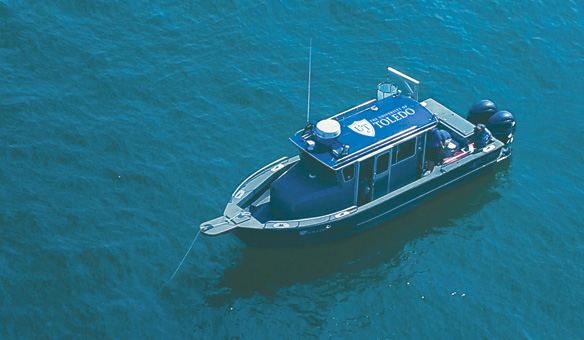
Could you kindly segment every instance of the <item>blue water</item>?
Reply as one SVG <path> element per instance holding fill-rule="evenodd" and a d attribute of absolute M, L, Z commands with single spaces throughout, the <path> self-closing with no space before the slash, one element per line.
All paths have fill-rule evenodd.
<path fill-rule="evenodd" d="M 0 0 L 0 339 L 130 338 L 191 339 L 572 339 L 581 338 L 584 315 L 584 226 L 581 209 L 584 196 L 583 107 L 584 5 L 576 1 L 420 1 L 410 2 L 336 1 L 251 3 L 247 1 L 194 2 L 190 1 Z M 306 108 L 309 37 L 313 38 L 311 116 L 318 120 L 374 97 L 376 84 L 384 80 L 389 65 L 422 81 L 420 98 L 432 97 L 464 115 L 473 102 L 487 97 L 516 115 L 518 125 L 513 158 L 492 172 L 432 200 L 393 221 L 359 235 L 328 244 L 298 248 L 272 249 L 247 247 L 232 235 L 215 238 L 200 237 L 174 279 L 166 284 L 197 232 L 199 223 L 220 215 L 230 194 L 247 175 L 274 159 L 295 153 L 287 138 L 304 125 Z"/>

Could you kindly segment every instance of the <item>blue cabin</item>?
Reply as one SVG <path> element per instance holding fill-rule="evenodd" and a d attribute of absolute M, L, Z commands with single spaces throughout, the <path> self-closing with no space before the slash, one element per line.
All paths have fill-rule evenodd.
<path fill-rule="evenodd" d="M 304 129 L 295 134 L 290 140 L 299 149 L 300 161 L 285 174 L 273 183 L 271 188 L 270 218 L 282 220 L 305 218 L 323 215 L 349 207 L 365 204 L 419 178 L 422 173 L 427 132 L 437 125 L 437 118 L 418 102 L 402 94 L 394 93 L 373 100 L 317 123 L 311 123 Z"/>

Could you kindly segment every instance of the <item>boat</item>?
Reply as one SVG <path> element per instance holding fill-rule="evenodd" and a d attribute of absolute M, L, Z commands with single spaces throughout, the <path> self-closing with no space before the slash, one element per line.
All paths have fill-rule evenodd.
<path fill-rule="evenodd" d="M 509 159 L 516 126 L 515 118 L 510 112 L 498 109 L 491 100 L 482 100 L 472 105 L 465 119 L 432 98 L 418 101 L 419 81 L 390 67 L 387 80 L 377 85 L 377 97 L 321 121 L 311 121 L 289 139 L 298 148 L 298 154 L 291 157 L 283 157 L 262 167 L 242 182 L 232 194 L 221 216 L 201 224 L 200 229 L 204 235 L 213 236 L 232 233 L 248 245 L 267 246 L 302 245 L 329 241 L 354 234 L 385 222 L 415 207 L 425 200 L 495 167 L 497 163 Z M 391 223 L 383 223 L 384 228 L 391 227 Z M 436 137 L 440 144 L 436 148 Z"/>

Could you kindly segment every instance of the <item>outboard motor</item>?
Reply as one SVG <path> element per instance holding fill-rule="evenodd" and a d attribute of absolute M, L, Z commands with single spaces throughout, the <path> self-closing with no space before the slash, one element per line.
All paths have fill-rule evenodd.
<path fill-rule="evenodd" d="M 491 132 L 493 136 L 502 142 L 506 144 L 513 141 L 513 134 L 515 133 L 516 123 L 514 117 L 510 112 L 503 110 L 497 112 L 488 119 L 487 123 L 487 127 Z"/>
<path fill-rule="evenodd" d="M 497 111 L 497 108 L 494 102 L 485 99 L 477 102 L 469 109 L 467 117 L 468 121 L 475 125 L 482 124 L 486 125 L 490 117 L 494 115 Z"/>

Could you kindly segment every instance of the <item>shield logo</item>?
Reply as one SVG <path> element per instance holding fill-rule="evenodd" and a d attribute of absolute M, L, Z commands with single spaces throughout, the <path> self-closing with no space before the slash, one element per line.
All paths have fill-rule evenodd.
<path fill-rule="evenodd" d="M 362 120 L 353 122 L 352 124 L 348 126 L 350 129 L 360 134 L 365 136 L 374 137 L 375 135 L 375 130 L 373 126 L 365 119 Z"/>

